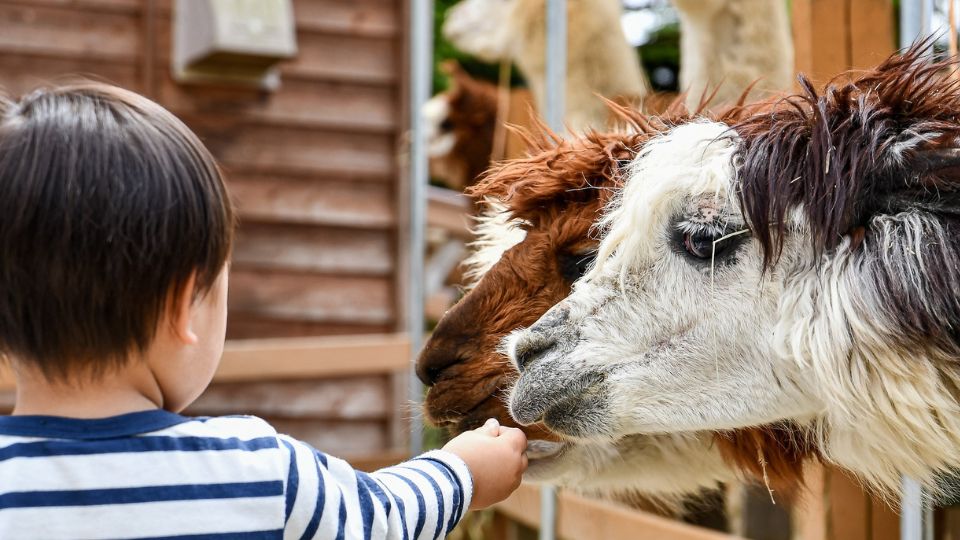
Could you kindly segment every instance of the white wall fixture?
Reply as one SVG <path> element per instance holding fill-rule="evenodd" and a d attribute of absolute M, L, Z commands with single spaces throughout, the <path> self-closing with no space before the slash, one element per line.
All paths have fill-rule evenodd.
<path fill-rule="evenodd" d="M 173 76 L 180 83 L 231 83 L 258 87 L 268 90 L 275 89 L 280 82 L 276 66 L 281 61 L 296 56 L 297 49 L 292 0 L 175 0 L 173 20 Z"/>

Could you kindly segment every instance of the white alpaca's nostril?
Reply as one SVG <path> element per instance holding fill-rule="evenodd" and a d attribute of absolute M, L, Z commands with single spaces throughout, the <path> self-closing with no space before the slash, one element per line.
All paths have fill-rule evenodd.
<path fill-rule="evenodd" d="M 523 336 L 515 342 L 512 357 L 518 369 L 522 372 L 538 359 L 543 357 L 555 345 L 555 341 L 551 335 L 533 331 L 529 331 Z"/>

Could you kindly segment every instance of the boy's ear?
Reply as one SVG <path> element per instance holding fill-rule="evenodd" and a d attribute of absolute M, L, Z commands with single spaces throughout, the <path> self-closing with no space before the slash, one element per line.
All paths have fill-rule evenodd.
<path fill-rule="evenodd" d="M 174 337 L 180 342 L 185 345 L 192 345 L 198 342 L 198 337 L 192 327 L 192 321 L 194 293 L 196 284 L 196 273 L 193 273 L 184 285 L 179 293 L 175 295 L 169 308 L 170 322 Z"/>

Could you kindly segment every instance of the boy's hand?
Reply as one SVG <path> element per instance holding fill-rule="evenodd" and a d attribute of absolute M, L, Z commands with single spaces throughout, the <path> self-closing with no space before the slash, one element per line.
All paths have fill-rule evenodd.
<path fill-rule="evenodd" d="M 489 419 L 482 427 L 461 434 L 447 443 L 443 448 L 461 458 L 467 465 L 473 477 L 474 491 L 470 511 L 485 508 L 506 498 L 520 485 L 522 474 L 527 467 L 528 459 L 525 453 L 527 442 L 525 434 L 517 428 L 503 427 L 494 419 Z"/>

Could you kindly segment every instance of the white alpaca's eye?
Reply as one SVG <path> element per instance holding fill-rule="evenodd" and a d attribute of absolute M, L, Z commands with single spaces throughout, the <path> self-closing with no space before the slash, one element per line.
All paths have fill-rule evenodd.
<path fill-rule="evenodd" d="M 713 244 L 717 236 L 711 233 L 699 231 L 697 232 L 689 232 L 684 235 L 683 240 L 685 250 L 692 256 L 701 259 L 708 259 L 715 255 Z M 721 244 L 717 244 L 716 251 L 717 255 L 721 250 Z"/>

